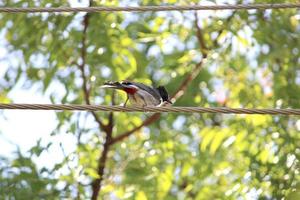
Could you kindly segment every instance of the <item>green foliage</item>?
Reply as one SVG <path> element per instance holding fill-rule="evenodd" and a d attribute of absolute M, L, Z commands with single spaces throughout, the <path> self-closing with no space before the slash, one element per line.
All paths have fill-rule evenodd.
<path fill-rule="evenodd" d="M 239 199 L 299 199 L 300 118 L 289 116 L 187 114 L 181 115 L 164 113 L 158 122 L 142 129 L 123 141 L 115 144 L 111 147 L 108 156 L 99 199 L 110 199 L 113 195 L 120 199 Z M 259 108 L 285 107 L 300 108 L 300 33 L 299 12 L 294 9 L 281 10 L 209 12 L 211 17 L 207 17 L 199 12 L 201 29 L 208 53 L 208 57 L 200 73 L 189 86 L 184 96 L 177 101 L 175 105 L 182 106 L 221 106 Z M 184 79 L 193 69 L 202 56 L 199 47 L 194 24 L 194 12 L 105 13 L 90 13 L 86 37 L 85 71 L 90 92 L 92 104 L 111 104 L 113 92 L 101 90 L 97 88 L 106 80 L 130 79 L 150 84 L 165 85 L 170 93 L 174 93 Z M 83 13 L 43 14 L 16 14 L 0 13 L 0 26 L 5 35 L 8 51 L 13 55 L 19 55 L 15 63 L 0 79 L 0 102 L 11 102 L 7 95 L 18 82 L 26 88 L 38 87 L 41 94 L 49 94 L 52 103 L 85 103 L 82 87 L 81 71 L 78 66 L 82 63 Z M 67 154 L 61 163 L 56 163 L 52 169 L 43 168 L 30 157 L 26 157 L 20 153 L 12 160 L 3 159 L 0 170 L 0 190 L 1 198 L 16 199 L 33 199 L 90 198 L 92 180 L 100 177 L 97 173 L 98 160 L 103 148 L 105 133 L 99 130 L 91 114 L 81 114 L 69 112 L 56 112 L 58 125 L 51 135 L 72 134 L 77 141 L 75 151 Z M 114 113 L 113 137 L 139 125 L 150 114 L 128 113 Z M 68 1 L 35 1 L 7 1 L 4 6 L 18 7 L 25 6 L 69 6 Z M 40 141 L 28 153 L 38 157 L 50 147 L 51 143 L 43 147 Z M 120 1 L 93 1 L 94 6 L 116 6 Z M 159 5 L 161 1 L 140 0 L 138 5 Z M 116 105 L 124 101 L 126 96 L 122 93 L 116 93 Z M 164 4 L 187 4 L 188 1 L 164 0 Z M 108 123 L 108 113 L 96 113 L 104 123 Z M 55 88 L 63 88 L 58 93 Z"/>
<path fill-rule="evenodd" d="M 39 170 L 36 165 L 31 159 L 30 157 L 25 157 L 20 153 L 18 153 L 17 159 L 9 162 L 6 158 L 1 158 L 0 179 L 0 198 L 3 199 L 57 199 L 60 194 L 59 190 L 56 188 L 57 180 L 53 178 L 51 172 L 47 170 L 49 169 L 43 168 Z"/>

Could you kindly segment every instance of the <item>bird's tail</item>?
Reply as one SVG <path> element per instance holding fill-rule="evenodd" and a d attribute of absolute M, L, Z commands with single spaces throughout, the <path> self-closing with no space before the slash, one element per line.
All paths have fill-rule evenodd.
<path fill-rule="evenodd" d="M 160 86 L 158 87 L 157 88 L 157 89 L 163 101 L 164 102 L 168 102 L 172 104 L 172 102 L 170 101 L 168 93 L 164 86 Z"/>

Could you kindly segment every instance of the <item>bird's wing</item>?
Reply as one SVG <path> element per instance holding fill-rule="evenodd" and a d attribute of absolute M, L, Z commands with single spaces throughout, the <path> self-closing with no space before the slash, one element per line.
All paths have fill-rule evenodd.
<path fill-rule="evenodd" d="M 137 86 L 146 91 L 156 98 L 157 99 L 162 99 L 161 95 L 160 94 L 157 89 L 150 87 L 141 83 L 135 83 Z"/>

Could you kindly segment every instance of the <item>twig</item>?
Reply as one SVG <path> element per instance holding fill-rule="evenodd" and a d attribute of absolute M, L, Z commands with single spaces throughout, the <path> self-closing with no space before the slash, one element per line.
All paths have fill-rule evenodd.
<path fill-rule="evenodd" d="M 60 141 L 59 145 L 62 152 L 62 154 L 64 158 L 64 160 L 65 160 L 67 164 L 67 167 L 71 173 L 72 171 L 71 165 L 70 167 L 68 160 L 69 160 L 69 159 L 63 147 L 61 142 Z"/>

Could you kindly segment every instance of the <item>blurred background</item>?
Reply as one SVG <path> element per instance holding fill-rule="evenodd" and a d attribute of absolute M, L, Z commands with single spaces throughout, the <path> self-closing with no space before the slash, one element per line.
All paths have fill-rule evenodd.
<path fill-rule="evenodd" d="M 188 83 L 187 88 L 173 105 L 182 106 L 268 108 L 300 108 L 300 14 L 298 9 L 278 9 L 280 10 L 200 11 L 139 12 L 63 13 L 0 13 L 0 103 L 98 104 L 102 105 L 121 104 L 126 100 L 126 94 L 98 88 L 107 80 L 132 80 L 151 85 L 165 85 L 170 94 L 174 94 L 190 74 L 195 73 L 194 79 Z M 23 110 L 0 110 L 0 199 L 140 199 L 300 199 L 299 167 L 300 151 L 300 119 L 296 116 L 194 114 L 164 113 L 146 126 L 134 130 L 150 117 L 151 113 L 106 113 L 37 111 Z M 240 0 L 225 1 L 147 0 L 96 0 L 92 1 L 80 0 L 7 0 L 0 2 L 2 7 L 115 6 L 163 5 L 189 5 L 193 3 L 202 5 L 256 3 L 262 1 Z M 119 136 L 125 136 L 112 143 L 107 142 Z M 276 3 L 269 0 L 263 3 Z M 289 0 L 293 4 L 299 1 Z"/>

